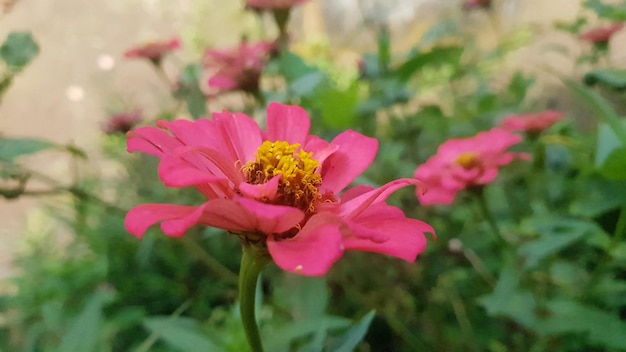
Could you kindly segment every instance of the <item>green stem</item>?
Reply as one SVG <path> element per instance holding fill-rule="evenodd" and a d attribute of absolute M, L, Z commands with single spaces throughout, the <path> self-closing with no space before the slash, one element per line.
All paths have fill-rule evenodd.
<path fill-rule="evenodd" d="M 247 340 L 252 352 L 263 352 L 263 350 L 255 315 L 255 307 L 256 287 L 259 275 L 261 271 L 269 262 L 270 258 L 266 250 L 250 245 L 244 244 L 239 277 L 239 291 L 240 311 L 242 323 L 246 334 Z"/>
<path fill-rule="evenodd" d="M 209 268 L 223 279 L 229 283 L 233 283 L 233 284 L 237 282 L 237 276 L 231 271 L 208 253 L 193 239 L 189 236 L 182 237 L 183 244 L 205 264 Z"/>
<path fill-rule="evenodd" d="M 504 236 L 491 212 L 489 211 L 484 193 L 484 188 L 479 188 L 473 192 L 476 196 L 477 202 L 483 217 L 487 222 L 491 230 L 496 237 L 503 239 L 507 243 L 511 242 L 511 239 Z"/>
<path fill-rule="evenodd" d="M 614 243 L 618 243 L 623 240 L 624 236 L 626 236 L 626 207 L 623 207 L 620 212 L 617 223 L 616 223 L 614 235 Z"/>

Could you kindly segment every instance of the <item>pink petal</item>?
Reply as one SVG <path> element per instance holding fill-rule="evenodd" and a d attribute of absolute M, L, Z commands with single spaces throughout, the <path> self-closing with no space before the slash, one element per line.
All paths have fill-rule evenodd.
<path fill-rule="evenodd" d="M 426 246 L 426 239 L 423 232 L 429 232 L 434 233 L 433 229 L 427 224 L 417 220 L 404 218 L 406 219 L 380 219 L 374 224 L 369 224 L 374 227 L 372 229 L 389 234 L 388 240 L 381 243 L 374 242 L 367 239 L 355 236 L 344 237 L 343 243 L 346 250 L 353 250 L 366 251 L 384 254 L 400 258 L 408 262 L 412 262 L 416 259 L 417 255 L 423 252 Z"/>
<path fill-rule="evenodd" d="M 203 171 L 187 161 L 177 156 L 165 156 L 159 164 L 158 169 L 159 177 L 167 187 L 186 187 L 206 183 L 218 182 L 224 180 L 226 177 L 218 177 L 207 171 Z"/>
<path fill-rule="evenodd" d="M 250 199 L 239 197 L 237 201 L 256 221 L 256 228 L 257 230 L 266 234 L 276 234 L 285 232 L 297 226 L 304 219 L 304 214 L 300 209 L 288 206 L 268 204 Z"/>
<path fill-rule="evenodd" d="M 209 121 L 205 119 L 194 121 L 190 121 L 182 119 L 178 119 L 173 121 L 167 121 L 163 120 L 157 121 L 157 126 L 169 130 L 182 144 L 190 146 L 197 146 L 212 147 L 211 141 L 212 137 L 203 126 Z"/>
<path fill-rule="evenodd" d="M 421 205 L 433 205 L 437 204 L 442 205 L 451 205 L 454 201 L 458 190 L 448 189 L 440 187 L 434 187 L 428 186 L 426 193 L 420 191 L 419 188 L 416 192 L 416 195 Z"/>
<path fill-rule="evenodd" d="M 367 137 L 353 131 L 348 130 L 337 136 L 330 145 L 339 147 L 325 161 L 322 168 L 323 188 L 322 192 L 327 191 L 338 193 L 353 181 L 364 171 L 369 167 L 373 161 L 377 152 L 378 147 L 378 143 L 376 139 Z"/>
<path fill-rule="evenodd" d="M 306 111 L 298 106 L 291 106 L 273 102 L 267 107 L 267 140 L 272 141 L 285 141 L 291 144 L 298 143 L 304 146 L 310 129 L 310 120 Z"/>
<path fill-rule="evenodd" d="M 392 193 L 401 188 L 411 185 L 415 185 L 420 187 L 424 184 L 418 180 L 405 178 L 392 181 L 376 189 L 371 190 L 349 200 L 341 204 L 340 209 L 340 214 L 343 218 L 350 219 L 354 218 L 359 215 L 370 206 L 379 202 L 383 202 Z"/>
<path fill-rule="evenodd" d="M 226 178 L 234 184 L 238 184 L 243 182 L 243 174 L 235 165 L 239 162 L 236 160 L 229 159 L 228 156 L 215 150 L 201 147 L 181 147 L 176 150 L 176 153 L 181 160 L 188 163 L 190 168 L 195 168 L 201 172 L 216 176 L 220 178 Z M 161 175 L 161 177 L 166 176 L 167 175 Z"/>
<path fill-rule="evenodd" d="M 232 79 L 228 77 L 217 75 L 215 75 L 208 80 L 208 86 L 211 87 L 226 90 L 231 90 L 237 88 L 238 86 L 237 82 Z"/>
<path fill-rule="evenodd" d="M 359 185 L 350 188 L 341 194 L 341 202 L 343 203 L 356 197 L 367 192 L 374 190 L 376 188 L 366 185 Z"/>
<path fill-rule="evenodd" d="M 231 199 L 215 199 L 207 203 L 203 210 L 203 213 L 199 220 L 200 223 L 206 225 L 234 232 L 253 232 L 257 231 L 257 220 L 240 205 L 235 201 Z"/>
<path fill-rule="evenodd" d="M 188 216 L 198 209 L 197 207 L 189 206 L 183 206 L 167 204 L 146 204 L 135 207 L 128 212 L 125 219 L 125 226 L 127 231 L 139 238 L 141 238 L 149 227 L 159 222 L 174 219 L 182 218 Z"/>
<path fill-rule="evenodd" d="M 256 122 L 252 119 L 244 114 L 238 113 L 232 114 L 226 111 L 219 113 L 213 113 L 212 117 L 222 136 L 222 140 L 224 147 L 231 151 L 232 154 L 236 156 L 235 160 L 239 160 L 242 166 L 247 162 L 253 160 L 256 152 L 262 142 L 261 130 Z"/>
<path fill-rule="evenodd" d="M 242 194 L 250 198 L 265 201 L 273 200 L 276 196 L 281 175 L 277 175 L 264 184 L 260 184 L 254 185 L 244 182 L 240 183 L 238 187 Z"/>
<path fill-rule="evenodd" d="M 329 214 L 323 213 L 319 213 L 309 219 L 304 227 L 298 233 L 294 238 L 278 240 L 272 236 L 268 237 L 267 242 L 268 249 L 275 263 L 284 270 L 295 273 L 308 276 L 321 276 L 327 273 L 335 262 L 343 255 L 343 250 L 340 229 L 339 231 L 340 222 L 338 218 Z"/>
<path fill-rule="evenodd" d="M 127 133 L 127 151 L 130 152 L 138 151 L 155 156 L 160 157 L 171 152 L 176 148 L 182 145 L 179 141 L 165 132 L 155 127 L 141 127 Z"/>

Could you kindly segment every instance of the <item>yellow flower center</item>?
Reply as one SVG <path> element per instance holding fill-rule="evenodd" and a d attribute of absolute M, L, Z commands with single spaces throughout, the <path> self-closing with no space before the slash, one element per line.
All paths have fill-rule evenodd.
<path fill-rule="evenodd" d="M 455 161 L 455 163 L 466 169 L 474 168 L 475 167 L 479 166 L 480 163 L 477 154 L 473 152 L 464 152 L 459 155 Z"/>
<path fill-rule="evenodd" d="M 315 212 L 315 202 L 321 197 L 318 187 L 322 182 L 321 175 L 314 173 L 320 166 L 318 161 L 312 158 L 312 153 L 307 152 L 300 148 L 300 144 L 290 144 L 284 141 L 266 141 L 257 149 L 256 160 L 248 162 L 243 168 L 247 178 L 246 182 L 253 184 L 261 184 L 265 183 L 275 176 L 281 175 L 277 197 L 269 202 L 276 204 L 293 206 L 301 209 L 306 212 Z"/>

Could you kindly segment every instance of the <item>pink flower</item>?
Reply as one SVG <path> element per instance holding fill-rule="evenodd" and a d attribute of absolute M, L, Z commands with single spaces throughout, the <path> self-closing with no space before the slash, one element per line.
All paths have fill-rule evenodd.
<path fill-rule="evenodd" d="M 160 158 L 159 177 L 167 187 L 194 187 L 208 199 L 205 203 L 194 206 L 163 204 L 140 205 L 129 212 L 125 220 L 126 230 L 140 238 L 151 225 L 160 222 L 162 231 L 172 237 L 182 236 L 191 227 L 199 224 L 223 229 L 239 237 L 244 245 L 265 248 L 278 266 L 287 271 L 313 276 L 324 275 L 346 250 L 370 251 L 390 255 L 412 262 L 426 247 L 424 232 L 434 232 L 427 223 L 405 217 L 401 210 L 385 203 L 386 198 L 399 188 L 421 183 L 414 179 L 399 179 L 377 188 L 358 186 L 341 192 L 373 162 L 378 146 L 377 141 L 350 130 L 341 133 L 329 143 L 309 133 L 310 121 L 306 112 L 300 107 L 271 103 L 267 110 L 267 129 L 262 131 L 254 120 L 242 113 L 213 113 L 212 119 L 161 121 L 156 124 L 161 128 L 143 127 L 128 133 L 128 152 L 140 151 Z"/>
<path fill-rule="evenodd" d="M 490 8 L 491 4 L 491 0 L 465 0 L 463 4 L 463 8 L 466 10 L 478 9 L 481 8 L 483 9 Z"/>
<path fill-rule="evenodd" d="M 310 0 L 248 0 L 246 7 L 251 9 L 258 10 L 263 10 L 286 9 L 290 9 L 295 6 L 303 4 Z"/>
<path fill-rule="evenodd" d="M 520 142 L 521 137 L 503 129 L 494 128 L 490 130 L 479 133 L 475 136 L 467 138 L 451 139 L 439 146 L 437 153 L 417 168 L 414 175 L 416 179 L 423 181 L 427 188 L 427 193 L 417 192 L 417 196 L 421 204 L 426 205 L 438 204 L 445 205 L 450 205 L 455 199 L 457 192 L 471 187 L 485 185 L 494 181 L 498 174 L 500 166 L 506 165 L 516 159 L 527 159 L 529 155 L 519 153 L 507 152 L 508 148 Z"/>
<path fill-rule="evenodd" d="M 615 33 L 619 31 L 624 27 L 625 23 L 615 23 L 606 27 L 596 28 L 587 32 L 580 34 L 579 38 L 584 41 L 587 41 L 596 44 L 604 44 L 608 43 L 610 39 Z"/>
<path fill-rule="evenodd" d="M 163 56 L 181 47 L 180 39 L 175 38 L 168 41 L 147 43 L 143 45 L 132 48 L 126 51 L 123 55 L 127 58 L 139 58 L 148 59 L 155 62 L 159 62 Z"/>
<path fill-rule="evenodd" d="M 540 133 L 557 122 L 563 120 L 563 114 L 560 112 L 551 110 L 547 110 L 542 112 L 516 115 L 509 116 L 501 121 L 501 126 L 505 129 L 511 131 L 521 131 L 535 135 Z"/>
<path fill-rule="evenodd" d="M 131 111 L 129 112 L 113 115 L 102 125 L 102 129 L 104 133 L 112 135 L 112 134 L 125 133 L 129 131 L 141 122 L 141 111 Z"/>
<path fill-rule="evenodd" d="M 276 49 L 275 43 L 263 42 L 251 43 L 243 42 L 236 47 L 220 50 L 206 50 L 204 64 L 206 68 L 215 70 L 208 82 L 209 87 L 223 91 L 242 90 L 247 92 L 256 93 L 259 89 L 259 79 L 263 69 L 272 51 Z"/>

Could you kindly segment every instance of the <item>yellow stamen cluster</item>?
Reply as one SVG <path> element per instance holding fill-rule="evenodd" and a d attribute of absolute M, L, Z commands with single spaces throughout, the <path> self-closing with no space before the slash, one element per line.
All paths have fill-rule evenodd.
<path fill-rule="evenodd" d="M 459 155 L 455 161 L 456 163 L 457 164 L 466 169 L 470 169 L 476 167 L 480 165 L 480 162 L 476 153 L 472 152 L 464 152 Z"/>
<path fill-rule="evenodd" d="M 253 184 L 262 184 L 268 181 L 274 176 L 281 175 L 277 196 L 271 203 L 297 207 L 306 212 L 315 212 L 315 202 L 321 197 L 318 188 L 322 181 L 321 175 L 315 173 L 319 166 L 318 161 L 312 158 L 312 153 L 308 153 L 300 148 L 300 144 L 290 144 L 284 141 L 266 141 L 257 149 L 256 160 L 247 162 L 243 169 L 247 176 L 247 182 Z"/>

